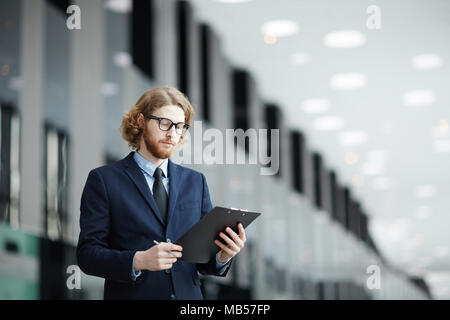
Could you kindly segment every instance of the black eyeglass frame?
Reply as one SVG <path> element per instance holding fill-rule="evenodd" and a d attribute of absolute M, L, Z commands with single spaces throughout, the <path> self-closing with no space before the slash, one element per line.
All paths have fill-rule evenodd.
<path fill-rule="evenodd" d="M 158 117 L 151 115 L 149 115 L 145 117 L 149 119 L 159 120 L 158 121 L 158 122 L 160 130 L 164 131 L 168 131 L 171 130 L 172 126 L 175 126 L 175 132 L 179 135 L 183 135 L 189 129 L 190 125 L 186 123 L 182 122 L 175 123 L 171 120 L 167 118 Z M 167 120 L 171 122 L 171 123 L 168 129 L 165 130 L 161 128 L 161 120 Z M 180 134 L 177 130 L 177 125 L 180 124 L 184 124 L 185 128 L 182 129 L 185 130 L 181 133 Z"/>

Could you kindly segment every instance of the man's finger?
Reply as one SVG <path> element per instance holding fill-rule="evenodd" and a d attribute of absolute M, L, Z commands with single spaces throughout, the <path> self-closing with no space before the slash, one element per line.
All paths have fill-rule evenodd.
<path fill-rule="evenodd" d="M 220 235 L 233 250 L 234 251 L 239 252 L 240 250 L 239 245 L 234 242 L 228 237 L 223 233 L 221 231 Z"/>
<path fill-rule="evenodd" d="M 182 253 L 178 251 L 166 251 L 168 257 L 173 257 L 180 258 L 182 257 Z"/>
<path fill-rule="evenodd" d="M 160 266 L 160 270 L 164 270 L 171 269 L 173 265 L 171 264 L 161 264 Z"/>
<path fill-rule="evenodd" d="M 171 245 L 171 250 L 174 251 L 182 251 L 183 249 L 180 245 L 172 244 Z"/>
<path fill-rule="evenodd" d="M 177 260 L 177 259 L 172 257 L 168 258 L 169 257 L 165 258 L 162 258 L 159 260 L 161 264 L 172 264 L 176 262 Z"/>
<path fill-rule="evenodd" d="M 171 243 L 164 242 L 160 242 L 159 247 L 165 251 L 182 251 L 182 247 L 178 245 Z"/>
<path fill-rule="evenodd" d="M 236 252 L 235 252 L 228 247 L 226 246 L 218 240 L 215 240 L 215 244 L 217 245 L 225 252 L 230 256 L 233 257 L 236 255 Z"/>
<path fill-rule="evenodd" d="M 239 230 L 239 235 L 240 239 L 244 242 L 246 241 L 246 237 L 245 230 L 242 224 L 240 222 L 238 226 Z"/>
<path fill-rule="evenodd" d="M 233 239 L 235 244 L 241 248 L 245 247 L 241 239 L 231 228 L 227 227 L 226 230 L 230 235 Z"/>

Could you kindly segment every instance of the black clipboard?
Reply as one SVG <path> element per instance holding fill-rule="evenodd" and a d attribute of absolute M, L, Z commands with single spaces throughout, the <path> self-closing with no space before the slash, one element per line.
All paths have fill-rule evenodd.
<path fill-rule="evenodd" d="M 238 234 L 237 228 L 239 221 L 245 228 L 261 214 L 241 209 L 218 207 L 216 206 L 189 230 L 173 243 L 183 246 L 181 260 L 188 262 L 199 263 L 207 263 L 215 254 L 221 250 L 214 242 L 215 239 L 223 240 L 219 235 L 220 232 L 225 232 L 226 227 L 230 227 Z"/>

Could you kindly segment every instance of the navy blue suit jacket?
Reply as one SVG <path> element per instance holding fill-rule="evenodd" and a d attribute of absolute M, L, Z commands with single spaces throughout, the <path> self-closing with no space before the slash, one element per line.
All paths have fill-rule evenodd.
<path fill-rule="evenodd" d="M 154 199 L 143 174 L 133 158 L 133 151 L 128 156 L 117 162 L 91 170 L 86 181 L 81 200 L 80 225 L 81 229 L 77 250 L 78 265 L 84 273 L 105 278 L 104 291 L 104 299 L 202 299 L 198 273 L 221 276 L 227 275 L 231 262 L 227 265 L 220 275 L 214 255 L 207 264 L 198 264 L 185 262 L 179 259 L 170 270 L 152 271 L 143 270 L 141 276 L 134 280 L 131 274 L 133 259 L 136 251 L 144 251 L 154 245 L 153 240 L 169 242 L 177 239 L 212 209 L 208 187 L 204 175 L 194 170 L 180 166 L 169 160 L 168 164 L 169 188 L 169 199 L 167 224 L 164 224 Z"/>

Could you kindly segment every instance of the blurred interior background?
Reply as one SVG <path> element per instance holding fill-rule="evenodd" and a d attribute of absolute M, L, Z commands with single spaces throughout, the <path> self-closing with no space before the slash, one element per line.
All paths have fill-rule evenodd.
<path fill-rule="evenodd" d="M 213 205 L 242 208 L 263 213 L 248 229 L 248 242 L 225 279 L 204 276 L 201 283 L 206 299 L 444 299 L 450 298 L 449 216 L 450 166 L 449 22 L 450 2 L 443 0 L 424 1 L 350 0 L 335 1 L 259 0 L 1 0 L 0 11 L 0 299 L 103 299 L 103 279 L 82 274 L 80 289 L 69 287 L 68 280 L 76 263 L 75 248 L 78 240 L 80 196 L 90 169 L 124 158 L 130 151 L 118 132 L 123 112 L 129 109 L 145 91 L 160 86 L 175 86 L 187 95 L 197 110 L 188 148 L 203 160 L 184 164 L 206 174 Z M 203 151 L 210 142 L 201 133 L 216 128 L 225 135 L 225 129 L 279 129 L 279 142 L 268 139 L 263 151 L 273 155 L 279 149 L 279 169 L 275 175 L 261 175 L 262 164 L 221 164 Z M 241 150 L 251 157 L 250 142 L 226 137 L 223 145 L 225 150 Z M 193 141 L 203 141 L 199 149 L 194 148 Z M 80 29 L 75 28 L 79 12 Z M 172 160 L 182 161 L 179 153 Z"/>

